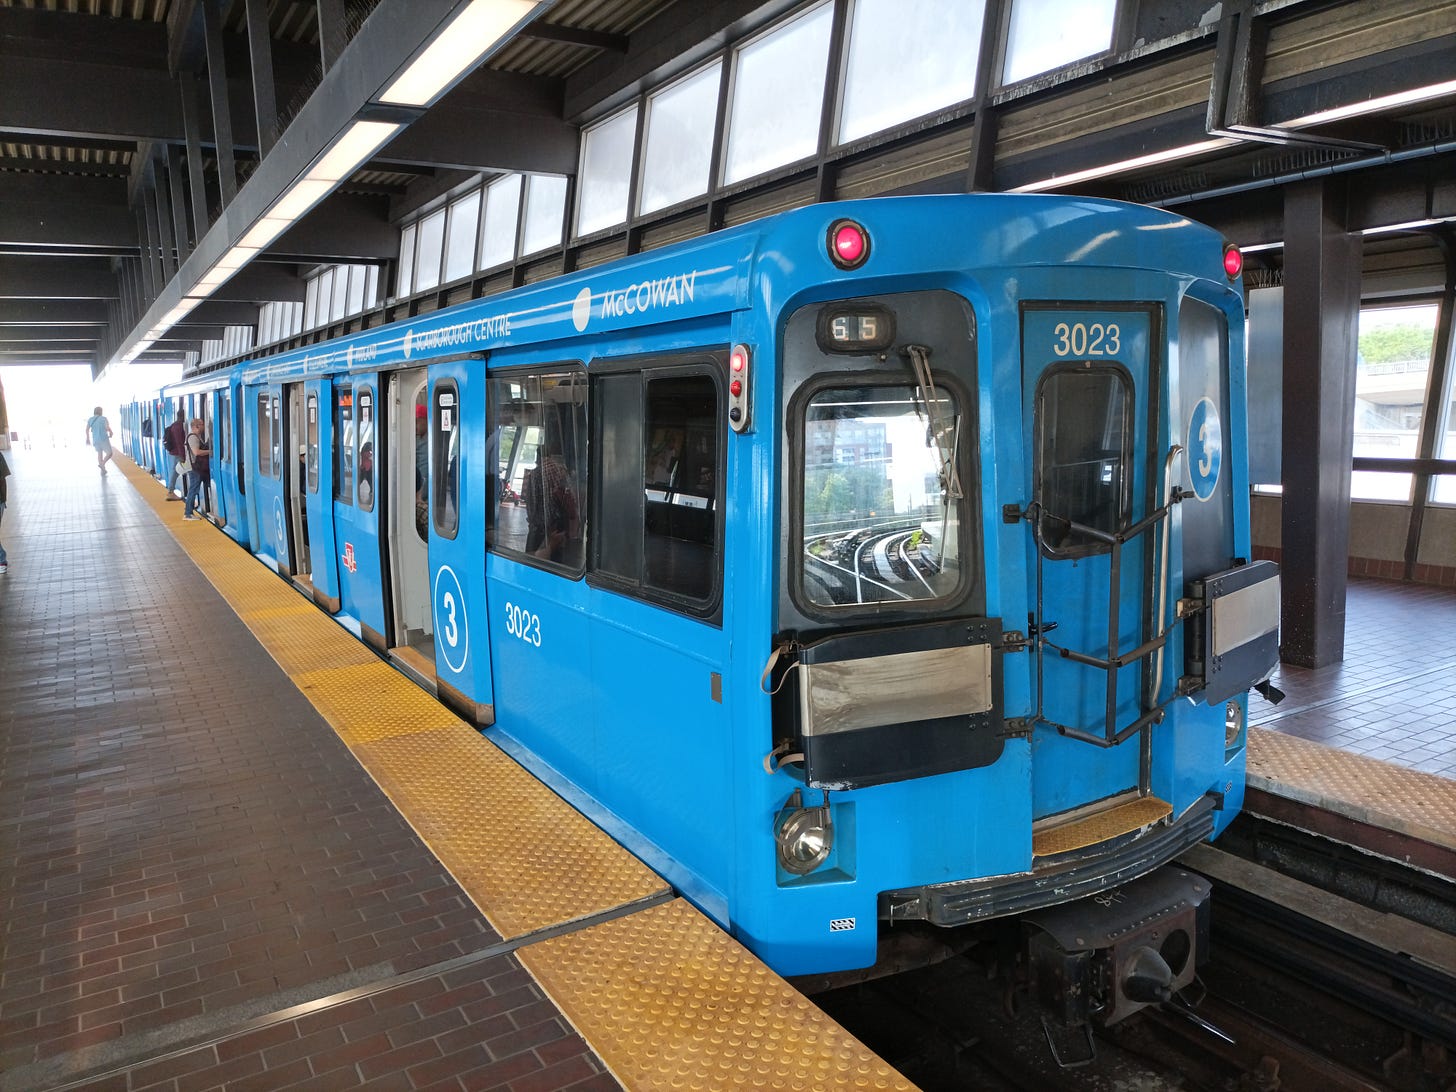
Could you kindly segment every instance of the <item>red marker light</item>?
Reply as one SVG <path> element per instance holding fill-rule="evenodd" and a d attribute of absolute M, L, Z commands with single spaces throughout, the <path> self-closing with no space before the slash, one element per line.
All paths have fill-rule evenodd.
<path fill-rule="evenodd" d="M 1223 258 L 1223 264 L 1228 278 L 1235 278 L 1240 275 L 1243 267 L 1243 259 L 1240 250 L 1232 245 L 1226 247 Z"/>
<path fill-rule="evenodd" d="M 829 254 L 835 265 L 843 269 L 856 269 L 866 261 L 870 250 L 870 244 L 867 232 L 858 223 L 848 220 L 840 220 L 831 225 L 828 235 Z"/>
<path fill-rule="evenodd" d="M 741 348 L 733 351 L 730 358 L 730 368 L 735 373 L 740 373 L 744 370 L 746 363 L 745 355 Z"/>
<path fill-rule="evenodd" d="M 741 395 L 742 391 L 742 384 L 741 380 L 735 378 L 730 383 L 730 394 L 735 398 Z"/>

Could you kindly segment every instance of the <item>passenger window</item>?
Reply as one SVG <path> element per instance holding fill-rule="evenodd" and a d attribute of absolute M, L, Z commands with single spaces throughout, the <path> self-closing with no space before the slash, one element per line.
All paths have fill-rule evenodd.
<path fill-rule="evenodd" d="M 274 446 L 271 404 L 268 394 L 264 393 L 258 397 L 258 427 L 257 468 L 260 476 L 273 477 L 273 456 Z"/>
<path fill-rule="evenodd" d="M 434 488 L 433 505 L 433 518 L 436 532 L 444 538 L 454 539 L 458 531 L 460 467 L 460 421 L 458 388 L 454 382 L 446 380 L 436 384 L 434 394 L 433 436 L 431 447 L 433 457 L 432 480 Z"/>
<path fill-rule="evenodd" d="M 580 366 L 568 370 L 511 374 L 493 378 L 489 385 L 487 463 L 495 472 L 494 503 L 488 507 L 488 545 L 492 550 L 574 573 L 582 571 L 585 555 L 583 496 L 586 482 L 587 380 Z"/>
<path fill-rule="evenodd" d="M 961 403 L 952 390 L 938 386 L 930 397 L 917 385 L 865 385 L 823 388 L 814 393 L 804 408 L 800 554 L 804 600 L 816 607 L 856 607 L 867 604 L 905 606 L 952 597 L 960 587 L 964 546 L 960 529 L 964 504 L 957 461 L 965 458 Z"/>
<path fill-rule="evenodd" d="M 374 435 L 373 390 L 365 385 L 357 388 L 357 410 L 358 416 L 356 465 L 358 482 L 357 491 L 359 508 L 364 512 L 372 511 L 374 496 Z"/>
<path fill-rule="evenodd" d="M 354 423 L 354 389 L 349 387 L 334 387 L 333 454 L 334 496 L 337 501 L 352 505 L 354 497 L 355 428 Z"/>
<path fill-rule="evenodd" d="M 1108 545 L 1072 526 L 1077 524 L 1111 535 L 1126 524 L 1129 514 L 1129 487 L 1131 390 L 1126 374 L 1118 368 L 1080 366 L 1052 370 L 1040 381 L 1036 409 L 1036 499 L 1041 507 L 1038 526 L 1041 543 L 1050 556 L 1070 556 L 1107 551 Z"/>
<path fill-rule="evenodd" d="M 306 399 L 306 475 L 307 491 L 311 493 L 318 493 L 320 467 L 320 437 L 319 402 L 317 394 L 309 393 Z"/>
<path fill-rule="evenodd" d="M 277 477 L 281 475 L 284 466 L 282 454 L 283 422 L 280 411 L 280 398 L 275 394 L 271 399 L 271 438 L 273 475 Z"/>
<path fill-rule="evenodd" d="M 597 526 L 594 574 L 619 589 L 702 614 L 716 606 L 721 572 L 718 516 L 721 509 L 722 432 L 718 385 L 711 373 L 679 367 L 601 376 L 597 388 L 599 455 L 595 465 Z"/>

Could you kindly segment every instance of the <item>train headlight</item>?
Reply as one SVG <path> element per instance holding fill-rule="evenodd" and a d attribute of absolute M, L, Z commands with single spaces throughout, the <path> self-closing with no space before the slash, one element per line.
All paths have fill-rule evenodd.
<path fill-rule="evenodd" d="M 1228 701 L 1225 708 L 1225 741 L 1226 749 L 1235 749 L 1239 744 L 1241 737 L 1244 719 L 1243 709 L 1240 703 L 1236 701 Z"/>
<path fill-rule="evenodd" d="M 799 875 L 807 874 L 823 864 L 832 851 L 834 838 L 832 820 L 827 793 L 823 804 L 813 807 L 803 807 L 800 791 L 795 790 L 776 820 L 775 831 L 779 864 L 787 871 Z"/>

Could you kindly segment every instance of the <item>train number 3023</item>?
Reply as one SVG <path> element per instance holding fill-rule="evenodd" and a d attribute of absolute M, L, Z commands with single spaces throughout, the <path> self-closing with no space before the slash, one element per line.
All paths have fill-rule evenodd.
<path fill-rule="evenodd" d="M 541 646 L 541 633 L 539 616 L 508 601 L 505 605 L 507 632 L 538 648 Z"/>
<path fill-rule="evenodd" d="M 1073 324 L 1059 323 L 1054 328 L 1053 352 L 1059 357 L 1084 357 L 1111 356 L 1120 352 L 1120 332 L 1119 325 L 1098 323 L 1086 324 L 1078 322 Z"/>

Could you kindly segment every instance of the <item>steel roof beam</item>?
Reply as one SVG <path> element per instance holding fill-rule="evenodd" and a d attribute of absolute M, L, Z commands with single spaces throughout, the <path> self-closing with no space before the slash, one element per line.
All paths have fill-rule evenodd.
<path fill-rule="evenodd" d="M 109 260 L 96 258 L 42 258 L 0 255 L 0 299 L 120 299 L 120 286 Z"/>

